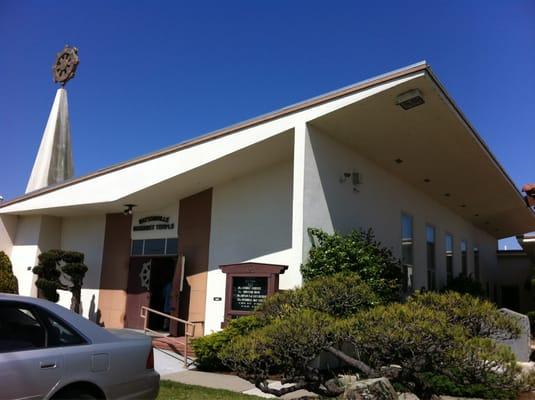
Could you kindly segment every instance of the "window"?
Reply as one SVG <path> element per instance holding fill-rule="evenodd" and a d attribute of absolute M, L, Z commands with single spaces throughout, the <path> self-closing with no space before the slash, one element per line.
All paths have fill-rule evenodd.
<path fill-rule="evenodd" d="M 165 239 L 147 239 L 149 240 L 145 240 L 144 251 L 144 255 L 160 255 L 165 253 Z"/>
<path fill-rule="evenodd" d="M 436 290 L 436 274 L 435 269 L 436 263 L 435 240 L 435 227 L 428 225 L 426 227 L 426 244 L 427 266 L 428 289 L 432 290 Z"/>
<path fill-rule="evenodd" d="M 172 239 L 167 239 L 166 250 L 166 254 L 169 255 L 174 255 L 178 254 L 178 239 L 176 238 L 170 238 Z"/>
<path fill-rule="evenodd" d="M 413 245 L 413 217 L 407 214 L 402 214 L 401 221 L 402 226 L 401 249 L 401 257 L 404 270 L 404 289 L 408 292 L 412 291 L 413 287 L 413 270 L 414 266 Z"/>
<path fill-rule="evenodd" d="M 464 240 L 462 240 L 460 245 L 461 249 L 461 265 L 462 273 L 465 277 L 466 276 L 468 275 L 467 256 L 467 242 Z"/>
<path fill-rule="evenodd" d="M 132 243 L 132 249 L 131 254 L 134 256 L 142 255 L 143 253 L 143 247 L 144 241 L 142 240 L 133 240 Z"/>
<path fill-rule="evenodd" d="M 46 337 L 46 331 L 39 321 L 36 315 L 33 311 L 26 307 L 17 303 L 5 302 L 7 303 L 0 303 L 0 353 L 5 352 L 14 351 L 31 350 L 45 347 Z"/>
<path fill-rule="evenodd" d="M 51 347 L 68 346 L 77 345 L 87 343 L 84 339 L 70 328 L 55 318 L 47 314 L 46 321 L 49 325 L 48 334 L 47 347 Z"/>
<path fill-rule="evenodd" d="M 131 252 L 131 256 L 170 255 L 178 255 L 178 238 L 172 238 L 166 239 L 160 238 L 162 239 L 157 239 L 135 240 L 132 241 Z"/>
<path fill-rule="evenodd" d="M 446 271 L 447 281 L 449 284 L 453 278 L 453 236 L 450 234 L 446 234 L 445 237 L 445 247 L 446 267 Z"/>
<path fill-rule="evenodd" d="M 479 251 L 478 247 L 474 247 L 473 251 L 474 263 L 474 272 L 475 280 L 478 281 L 480 280 L 480 266 L 479 255 Z"/>

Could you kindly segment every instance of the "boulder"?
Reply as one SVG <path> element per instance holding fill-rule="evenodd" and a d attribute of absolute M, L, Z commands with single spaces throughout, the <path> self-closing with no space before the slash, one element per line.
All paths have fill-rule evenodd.
<path fill-rule="evenodd" d="M 530 343 L 531 336 L 529 319 L 526 315 L 515 312 L 505 308 L 499 310 L 517 320 L 520 326 L 521 330 L 520 336 L 516 339 L 504 340 L 497 340 L 498 343 L 504 344 L 510 347 L 512 351 L 515 355 L 518 361 L 523 362 L 528 362 L 530 359 L 531 350 Z"/>
<path fill-rule="evenodd" d="M 398 395 L 387 378 L 381 378 L 361 380 L 350 380 L 345 386 L 345 390 L 343 394 L 340 398 L 346 400 L 398 400 Z"/>

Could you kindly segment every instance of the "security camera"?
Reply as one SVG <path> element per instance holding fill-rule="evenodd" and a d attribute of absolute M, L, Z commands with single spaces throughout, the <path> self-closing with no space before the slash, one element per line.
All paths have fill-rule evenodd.
<path fill-rule="evenodd" d="M 4 201 L 4 197 L 0 195 L 0 202 Z"/>

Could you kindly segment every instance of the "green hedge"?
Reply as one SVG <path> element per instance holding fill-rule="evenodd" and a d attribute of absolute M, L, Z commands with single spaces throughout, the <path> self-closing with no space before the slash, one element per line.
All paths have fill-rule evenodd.
<path fill-rule="evenodd" d="M 237 337 L 242 336 L 259 327 L 262 326 L 262 322 L 257 318 L 253 316 L 245 316 L 230 321 L 227 327 L 221 331 L 216 332 L 193 340 L 192 346 L 196 356 L 195 362 L 198 368 L 205 371 L 223 371 L 227 369 L 221 362 L 219 355 L 220 351 L 231 341 Z"/>
<path fill-rule="evenodd" d="M 14 274 L 13 274 L 11 262 L 7 254 L 0 250 L 0 292 L 5 293 L 18 294 L 18 281 Z"/>

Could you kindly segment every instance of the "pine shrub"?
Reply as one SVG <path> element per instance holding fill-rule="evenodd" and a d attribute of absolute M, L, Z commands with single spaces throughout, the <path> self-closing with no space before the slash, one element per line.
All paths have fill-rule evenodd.
<path fill-rule="evenodd" d="M 5 252 L 0 251 L 0 292 L 5 293 L 18 294 L 18 281 L 13 273 L 11 261 Z"/>

